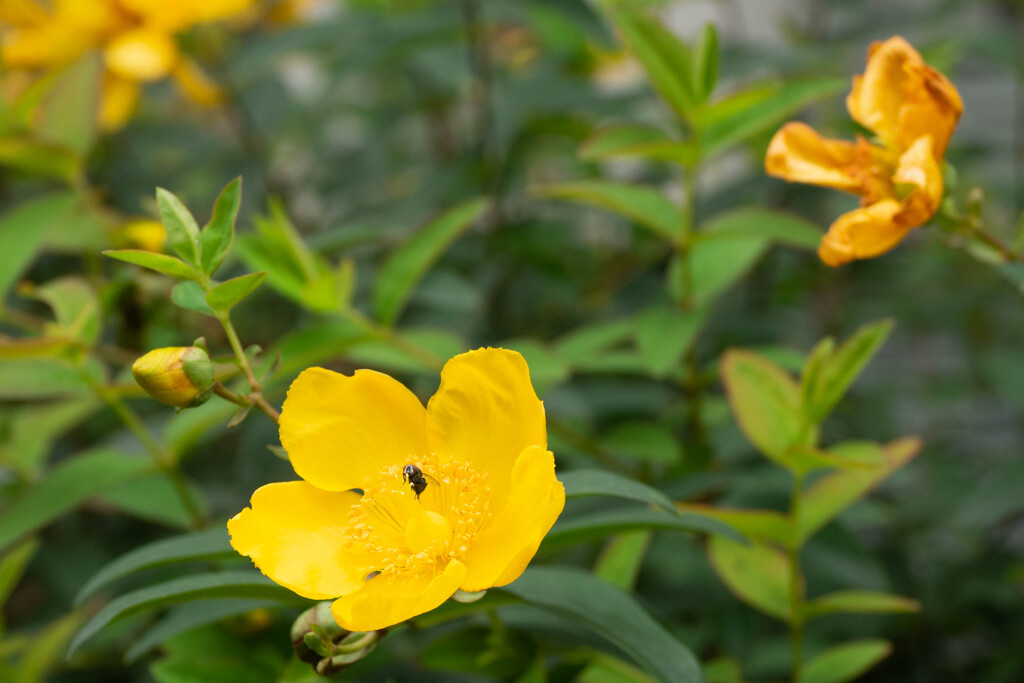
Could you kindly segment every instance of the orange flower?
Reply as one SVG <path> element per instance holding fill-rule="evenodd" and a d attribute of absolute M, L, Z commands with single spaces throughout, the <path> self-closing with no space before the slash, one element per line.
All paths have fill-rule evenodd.
<path fill-rule="evenodd" d="M 918 52 L 902 38 L 897 36 L 871 46 L 865 74 L 855 77 L 846 105 L 853 119 L 875 134 L 879 144 L 872 144 L 860 136 L 853 142 L 824 139 L 806 124 L 791 121 L 775 134 L 769 146 L 765 162 L 767 173 L 792 181 L 831 187 L 861 196 L 861 207 L 838 217 L 822 240 L 818 255 L 828 265 L 837 266 L 855 259 L 871 258 L 892 249 L 912 229 L 926 223 L 936 211 L 943 195 L 942 162 L 946 148 L 964 106 L 956 89 L 944 75 L 925 64 Z"/>

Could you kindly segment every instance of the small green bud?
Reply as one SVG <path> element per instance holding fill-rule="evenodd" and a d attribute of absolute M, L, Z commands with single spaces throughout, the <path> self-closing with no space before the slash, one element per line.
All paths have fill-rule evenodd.
<path fill-rule="evenodd" d="M 387 631 L 350 632 L 338 626 L 330 610 L 331 602 L 322 602 L 300 615 L 293 624 L 291 631 L 291 637 L 295 653 L 301 661 L 311 664 L 317 673 L 325 676 L 330 675 L 367 656 L 375 648 L 378 641 Z"/>
<path fill-rule="evenodd" d="M 211 396 L 214 377 L 214 368 L 205 350 L 197 347 L 168 347 L 153 350 L 136 360 L 132 366 L 132 373 L 136 381 L 150 396 L 164 404 L 180 408 L 199 406 Z"/>

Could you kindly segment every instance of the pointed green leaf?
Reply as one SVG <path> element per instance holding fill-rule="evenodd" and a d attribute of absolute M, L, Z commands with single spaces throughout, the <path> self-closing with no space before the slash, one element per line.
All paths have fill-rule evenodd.
<path fill-rule="evenodd" d="M 99 451 L 76 455 L 60 464 L 42 480 L 24 488 L 0 512 L 0 554 L 13 543 L 77 507 L 82 503 L 132 478 L 137 477 L 152 469 L 152 463 L 146 458 L 128 456 L 110 451 Z"/>
<path fill-rule="evenodd" d="M 789 517 L 778 512 L 767 510 L 725 508 L 695 503 L 677 503 L 677 509 L 682 512 L 704 516 L 718 520 L 736 529 L 749 538 L 788 546 L 792 542 L 793 528 Z"/>
<path fill-rule="evenodd" d="M 680 514 L 640 508 L 627 507 L 588 513 L 560 519 L 543 540 L 541 550 L 546 553 L 588 542 L 605 539 L 611 534 L 643 530 L 659 530 L 709 534 L 725 536 L 742 544 L 746 539 L 742 534 L 727 524 L 704 516 L 685 513 Z"/>
<path fill-rule="evenodd" d="M 201 269 L 208 275 L 212 275 L 222 263 L 234 239 L 235 225 L 239 211 L 241 199 L 242 180 L 239 176 L 225 186 L 216 200 L 210 220 L 201 232 Z"/>
<path fill-rule="evenodd" d="M 651 187 L 599 180 L 583 180 L 572 182 L 547 185 L 536 188 L 535 192 L 544 197 L 568 200 L 608 210 L 623 216 L 660 237 L 673 242 L 678 240 L 682 219 L 679 209 L 661 193 Z"/>
<path fill-rule="evenodd" d="M 84 157 L 94 142 L 97 131 L 97 116 L 102 78 L 102 59 L 96 51 L 90 51 L 62 70 L 43 97 L 37 115 L 37 130 L 40 138 L 71 150 L 79 157 Z"/>
<path fill-rule="evenodd" d="M 197 268 L 200 264 L 201 249 L 199 228 L 193 216 L 180 200 L 172 193 L 162 188 L 156 188 L 156 200 L 159 214 L 167 232 L 168 241 L 174 250 L 183 260 Z"/>
<path fill-rule="evenodd" d="M 713 216 L 702 227 L 702 239 L 709 239 L 745 237 L 756 238 L 764 238 L 774 243 L 812 250 L 816 250 L 823 234 L 819 227 L 802 218 L 780 211 L 752 207 L 735 209 Z"/>
<path fill-rule="evenodd" d="M 654 87 L 681 118 L 688 121 L 693 120 L 697 110 L 697 98 L 692 87 L 690 63 L 690 51 L 686 45 L 655 19 L 637 10 L 618 5 L 606 5 L 611 18 L 631 51 L 643 65 Z"/>
<path fill-rule="evenodd" d="M 827 77 L 803 80 L 789 80 L 784 82 L 751 87 L 751 93 L 738 93 L 705 109 L 701 114 L 701 151 L 705 160 L 720 153 L 733 146 L 779 125 L 803 108 L 817 100 L 836 94 L 849 87 L 848 79 Z"/>
<path fill-rule="evenodd" d="M 594 360 L 614 348 L 625 343 L 633 333 L 633 322 L 629 320 L 613 320 L 611 321 L 599 322 L 575 329 L 558 339 L 555 344 L 556 353 L 572 366 Z"/>
<path fill-rule="evenodd" d="M 920 603 L 909 598 L 876 591 L 854 589 L 838 591 L 821 596 L 807 602 L 804 607 L 804 613 L 806 620 L 834 613 L 860 613 L 869 614 L 892 613 L 914 613 L 920 611 Z"/>
<path fill-rule="evenodd" d="M 33 139 L 12 136 L 0 138 L 0 165 L 23 171 L 29 174 L 47 176 L 71 183 L 78 174 L 82 163 L 81 159 L 63 147 Z"/>
<path fill-rule="evenodd" d="M 29 563 L 39 549 L 40 543 L 38 538 L 30 537 L 13 547 L 6 554 L 0 555 L 0 606 L 5 603 L 20 581 Z"/>
<path fill-rule="evenodd" d="M 560 615 L 588 628 L 617 647 L 648 672 L 666 683 L 699 683 L 702 679 L 700 667 L 694 655 L 658 623 L 626 592 L 588 573 L 577 570 L 560 568 L 530 568 L 520 578 L 501 590 L 512 594 L 528 603 Z"/>
<path fill-rule="evenodd" d="M 815 360 L 815 365 L 810 369 L 813 375 L 805 380 L 803 390 L 803 398 L 808 419 L 813 423 L 821 422 L 841 399 L 849 387 L 885 341 L 893 327 L 893 320 L 882 320 L 861 327 L 846 341 L 825 358 Z"/>
<path fill-rule="evenodd" d="M 804 492 L 798 522 L 799 533 L 802 539 L 806 539 L 912 459 L 921 448 L 920 440 L 913 438 L 904 438 L 889 443 L 881 447 L 881 453 L 884 460 L 876 466 L 845 469 L 829 473 L 817 480 Z M 851 443 L 829 449 L 836 456 L 869 462 L 878 457 L 879 446 L 867 443 Z"/>
<path fill-rule="evenodd" d="M 256 272 L 237 277 L 226 281 L 210 289 L 205 296 L 205 302 L 217 312 L 226 312 L 236 305 L 249 295 L 266 280 L 268 272 Z"/>
<path fill-rule="evenodd" d="M 700 232 L 694 240 L 688 255 L 690 273 L 687 279 L 683 265 L 683 255 L 677 255 L 670 264 L 667 276 L 669 289 L 676 300 L 683 300 L 688 279 L 691 286 L 689 297 L 692 303 L 698 306 L 706 305 L 735 284 L 748 272 L 767 250 L 769 240 L 748 236 L 715 236 L 709 232 Z"/>
<path fill-rule="evenodd" d="M 5 212 L 0 218 L 0 295 L 4 295 L 28 267 L 51 227 L 74 209 L 76 198 L 71 192 L 52 192 L 22 203 Z"/>
<path fill-rule="evenodd" d="M 738 423 L 750 441 L 768 458 L 789 468 L 786 456 L 788 450 L 799 444 L 802 438 L 800 392 L 795 382 L 785 371 L 759 355 L 743 350 L 729 350 L 723 356 L 721 362 L 721 373 L 730 405 Z"/>
<path fill-rule="evenodd" d="M 705 24 L 699 43 L 695 46 L 692 70 L 693 90 L 698 100 L 702 102 L 708 98 L 713 90 L 717 79 L 719 54 L 717 29 L 713 23 Z"/>
<path fill-rule="evenodd" d="M 740 599 L 755 608 L 771 616 L 787 621 L 791 618 L 790 601 L 790 561 L 785 554 L 769 546 L 758 543 L 742 544 L 720 536 L 713 536 L 708 545 L 709 558 L 716 573 L 726 586 Z"/>
<path fill-rule="evenodd" d="M 150 269 L 172 277 L 183 279 L 198 280 L 201 276 L 193 267 L 175 257 L 163 254 L 141 250 L 108 250 L 101 252 L 105 255 L 115 259 Z"/>
<path fill-rule="evenodd" d="M 602 161 L 608 159 L 638 157 L 651 160 L 675 162 L 687 166 L 698 161 L 698 149 L 694 143 L 677 141 L 670 138 L 658 128 L 646 125 L 630 123 L 621 123 L 605 126 L 597 129 L 580 145 L 579 154 L 582 159 L 589 161 Z"/>
<path fill-rule="evenodd" d="M 373 294 L 374 309 L 382 322 L 390 324 L 397 320 L 416 285 L 447 247 L 470 228 L 488 209 L 491 203 L 485 198 L 477 198 L 462 203 L 442 214 L 419 229 L 411 239 L 392 253 L 378 273 Z"/>
<path fill-rule="evenodd" d="M 641 356 L 654 377 L 664 377 L 681 364 L 684 353 L 692 346 L 706 318 L 707 310 L 703 308 L 686 311 L 666 306 L 654 306 L 644 311 L 637 317 L 635 333 L 637 345 Z"/>
<path fill-rule="evenodd" d="M 88 281 L 78 276 L 69 275 L 49 281 L 35 289 L 33 293 L 36 298 L 48 304 L 54 313 L 60 335 L 78 342 L 89 347 L 96 341 L 100 331 L 101 319 L 101 311 L 99 299 Z"/>
<path fill-rule="evenodd" d="M 189 280 L 181 282 L 176 285 L 172 288 L 170 297 L 173 303 L 182 308 L 209 315 L 214 315 L 215 311 L 206 303 L 206 292 L 197 282 Z"/>
<path fill-rule="evenodd" d="M 176 536 L 142 546 L 122 555 L 105 566 L 88 580 L 73 600 L 76 605 L 93 595 L 100 589 L 119 579 L 141 571 L 176 563 L 216 560 L 233 557 L 237 554 L 230 545 L 226 527 L 221 526 L 213 529 Z"/>
<path fill-rule="evenodd" d="M 639 531 L 621 534 L 611 537 L 602 550 L 594 569 L 595 575 L 622 589 L 630 590 L 634 587 L 642 565 L 652 537 L 652 531 Z"/>
<path fill-rule="evenodd" d="M 67 657 L 71 657 L 87 640 L 111 623 L 134 614 L 192 601 L 213 598 L 240 598 L 270 600 L 285 604 L 306 605 L 310 602 L 255 571 L 249 570 L 238 570 L 188 576 L 174 579 L 125 594 L 113 600 L 89 620 L 75 636 L 68 648 Z"/>
<path fill-rule="evenodd" d="M 598 496 L 608 496 L 632 500 L 656 506 L 674 514 L 676 508 L 671 499 L 660 491 L 638 481 L 607 471 L 586 469 L 559 473 L 559 477 L 565 488 L 565 494 L 567 498 Z"/>
<path fill-rule="evenodd" d="M 892 645 L 887 641 L 879 639 L 864 639 L 847 643 L 829 649 L 804 664 L 801 671 L 801 683 L 844 683 L 855 679 L 892 653 Z"/>

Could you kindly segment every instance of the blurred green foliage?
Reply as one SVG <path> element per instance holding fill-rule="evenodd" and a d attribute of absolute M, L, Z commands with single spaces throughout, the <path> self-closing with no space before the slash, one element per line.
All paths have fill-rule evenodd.
<path fill-rule="evenodd" d="M 825 0 L 776 7 L 744 2 L 327 0 L 302 24 L 197 31 L 184 39 L 230 96 L 221 109 L 199 110 L 162 82 L 147 89 L 140 113 L 123 131 L 100 136 L 94 126 L 98 61 L 91 55 L 48 77 L 0 111 L 0 681 L 307 681 L 317 677 L 292 655 L 288 627 L 307 602 L 264 580 L 227 546 L 223 525 L 262 483 L 294 478 L 270 421 L 249 413 L 250 374 L 271 407 L 305 366 L 377 367 L 429 397 L 442 361 L 465 349 L 492 344 L 523 352 L 547 411 L 549 436 L 570 501 L 526 576 L 475 604 L 450 603 L 391 633 L 337 680 L 694 681 L 698 665 L 712 683 L 783 680 L 791 675 L 791 626 L 802 625 L 803 681 L 1020 681 L 1024 675 L 1024 563 L 1022 559 L 1024 270 L 962 230 L 927 227 L 885 257 L 828 270 L 813 254 L 821 231 L 852 203 L 847 197 L 766 178 L 761 163 L 768 139 L 783 121 L 800 117 L 835 137 L 853 138 L 841 100 L 869 42 L 901 33 L 959 87 L 967 108 L 948 155 L 949 216 L 966 215 L 1019 252 L 1024 228 L 1019 130 L 1021 4 L 1009 2 L 854 3 Z M 153 347 L 189 345 L 205 336 L 222 382 L 242 405 L 218 399 L 178 414 L 143 397 L 127 369 Z M 175 256 L 139 251 L 123 227 L 139 217 L 162 218 Z"/>

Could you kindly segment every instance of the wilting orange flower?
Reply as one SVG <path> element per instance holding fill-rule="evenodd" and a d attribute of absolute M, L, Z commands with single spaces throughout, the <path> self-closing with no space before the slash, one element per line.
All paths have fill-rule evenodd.
<path fill-rule="evenodd" d="M 221 98 L 219 90 L 208 81 L 196 65 L 181 54 L 176 41 L 177 34 L 195 25 L 235 17 L 250 10 L 257 0 L 56 0 L 48 5 L 32 0 L 0 0 L 0 54 L 4 70 L 36 71 L 57 68 L 69 63 L 92 49 L 102 52 L 104 68 L 102 87 L 103 95 L 98 118 L 103 129 L 112 130 L 124 125 L 137 105 L 141 85 L 173 76 L 184 91 L 202 104 L 216 103 Z"/>
<path fill-rule="evenodd" d="M 918 52 L 902 38 L 898 36 L 869 47 L 867 68 L 862 76 L 855 76 L 846 105 L 853 119 L 874 133 L 879 144 L 873 144 L 860 137 L 854 142 L 825 139 L 804 123 L 790 122 L 777 132 L 769 146 L 765 162 L 767 173 L 792 181 L 827 186 L 860 195 L 862 207 L 838 217 L 822 240 L 818 255 L 828 265 L 837 266 L 855 259 L 871 258 L 892 249 L 912 229 L 926 223 L 936 211 L 943 195 L 942 162 L 946 147 L 962 111 L 962 101 L 956 89 L 943 74 L 925 64 Z"/>
<path fill-rule="evenodd" d="M 514 351 L 487 348 L 455 356 L 442 369 L 440 387 L 425 409 L 416 396 L 393 378 L 371 370 L 357 370 L 351 377 L 316 367 L 303 371 L 290 387 L 280 418 L 280 439 L 302 481 L 269 484 L 255 491 L 248 507 L 228 522 L 232 546 L 274 581 L 306 597 L 319 600 L 336 598 L 331 610 L 339 625 L 351 631 L 368 631 L 388 627 L 435 608 L 459 590 L 474 592 L 510 583 L 520 576 L 564 506 L 564 488 L 555 476 L 553 455 L 547 450 L 544 407 L 532 388 L 525 359 Z"/>

